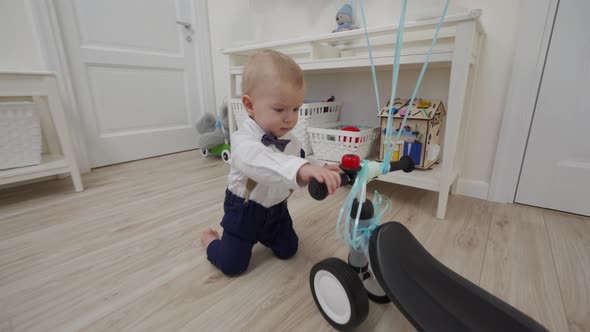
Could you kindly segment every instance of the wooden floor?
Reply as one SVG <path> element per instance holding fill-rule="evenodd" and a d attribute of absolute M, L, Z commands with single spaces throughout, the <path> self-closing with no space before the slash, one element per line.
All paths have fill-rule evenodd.
<path fill-rule="evenodd" d="M 75 194 L 69 180 L 57 180 L 0 190 L 0 331 L 176 331 L 285 331 L 326 331 L 331 330 L 316 308 L 309 290 L 308 274 L 314 263 L 331 256 L 346 257 L 346 249 L 335 237 L 335 221 L 346 189 L 321 203 L 312 200 L 303 189 L 290 198 L 290 208 L 300 240 L 299 253 L 289 261 L 278 260 L 264 246 L 256 245 L 248 272 L 237 278 L 227 278 L 209 264 L 198 238 L 201 229 L 219 224 L 228 167 L 216 158 L 204 159 L 196 152 L 188 152 L 98 169 L 84 176 L 86 191 Z M 553 331 L 590 331 L 590 219 L 525 206 L 497 204 L 459 196 L 450 197 L 446 222 L 435 220 L 436 193 L 373 182 L 370 187 L 393 199 L 393 209 L 384 220 L 398 220 L 405 224 L 430 252 L 452 269 L 535 318 Z M 371 304 L 369 316 L 359 331 L 412 331 L 411 326 L 394 306 Z"/>

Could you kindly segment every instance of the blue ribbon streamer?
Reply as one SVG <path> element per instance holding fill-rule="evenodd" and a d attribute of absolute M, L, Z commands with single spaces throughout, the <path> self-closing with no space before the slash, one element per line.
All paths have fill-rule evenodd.
<path fill-rule="evenodd" d="M 350 217 L 354 200 L 357 197 L 360 208 L 366 197 L 366 186 L 368 179 L 368 161 L 363 160 L 361 169 L 357 175 L 356 179 L 340 211 L 337 222 L 337 237 L 341 238 L 351 248 L 365 252 L 368 248 L 367 244 L 373 230 L 379 226 L 381 218 L 390 206 L 390 202 L 384 199 L 376 190 L 372 201 L 375 212 L 374 216 L 366 227 L 358 227 L 360 215 L 362 209 L 358 208 L 353 224 Z M 394 63 L 392 77 L 392 89 L 389 106 L 392 109 L 398 82 L 400 59 L 407 4 L 407 0 L 403 0 L 398 31 L 394 53 Z M 436 28 L 432 43 L 427 54 L 408 107 L 413 104 L 427 67 L 451 0 L 447 0 L 440 19 Z M 390 163 L 394 150 L 401 135 L 401 129 L 397 133 L 395 141 L 391 146 L 393 112 L 388 111 L 388 117 L 386 131 L 386 148 L 382 170 L 383 175 L 390 171 Z M 380 113 L 380 101 L 373 54 L 367 30 L 363 0 L 361 4 L 361 10 L 365 37 L 367 44 L 378 111 Z M 400 129 L 405 126 L 410 110 L 404 116 Z M 346 220 L 342 226 L 343 216 Z"/>

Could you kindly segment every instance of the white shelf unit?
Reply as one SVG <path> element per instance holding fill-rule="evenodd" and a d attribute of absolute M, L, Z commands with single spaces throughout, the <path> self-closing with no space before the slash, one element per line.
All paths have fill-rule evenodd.
<path fill-rule="evenodd" d="M 48 150 L 42 157 L 40 165 L 36 165 L 10 169 L 0 170 L 0 186 L 44 177 L 69 173 L 72 179 L 75 190 L 79 192 L 83 190 L 83 185 L 77 163 L 74 154 L 71 139 L 59 93 L 55 74 L 50 72 L 0 72 L 0 97 L 15 98 L 23 97 L 32 99 L 37 105 L 40 112 L 41 125 Z"/>
<path fill-rule="evenodd" d="M 473 10 L 468 12 L 446 17 L 442 26 L 437 43 L 431 56 L 429 67 L 450 67 L 450 77 L 442 156 L 442 161 L 429 170 L 417 170 L 408 174 L 397 172 L 381 176 L 377 180 L 439 192 L 436 217 L 444 220 L 449 192 L 455 193 L 461 169 L 460 161 L 462 141 L 464 108 L 466 96 L 470 93 L 469 76 L 476 66 L 483 33 L 478 19 L 482 10 Z M 228 70 L 230 81 L 229 93 L 231 97 L 239 97 L 237 84 L 248 56 L 262 49 L 273 49 L 291 55 L 304 71 L 318 73 L 326 72 L 330 73 L 371 70 L 363 29 L 340 32 L 227 49 L 223 51 L 229 58 L 229 66 Z M 405 23 L 404 42 L 400 60 L 401 68 L 420 68 L 424 61 L 432 40 L 438 19 Z M 367 29 L 373 49 L 374 62 L 380 71 L 392 67 L 394 42 L 398 26 Z M 230 120 L 230 133 L 235 130 L 235 122 Z M 235 118 L 230 113 L 230 119 Z"/>

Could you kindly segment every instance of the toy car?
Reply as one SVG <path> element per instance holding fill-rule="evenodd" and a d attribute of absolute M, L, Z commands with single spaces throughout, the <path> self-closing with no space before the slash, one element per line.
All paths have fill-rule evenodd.
<path fill-rule="evenodd" d="M 228 164 L 231 160 L 231 150 L 230 146 L 226 143 L 221 144 L 208 149 L 201 149 L 201 154 L 206 158 L 209 154 L 214 155 L 221 156 L 223 161 Z"/>

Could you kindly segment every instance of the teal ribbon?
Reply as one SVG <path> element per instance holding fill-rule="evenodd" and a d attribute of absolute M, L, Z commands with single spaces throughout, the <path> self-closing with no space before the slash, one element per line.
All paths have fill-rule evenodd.
<path fill-rule="evenodd" d="M 348 247 L 365 252 L 368 248 L 367 244 L 372 232 L 379 226 L 382 217 L 391 205 L 389 200 L 384 198 L 375 190 L 372 202 L 375 212 L 374 216 L 366 227 L 359 227 L 360 214 L 362 209 L 358 208 L 354 221 L 349 217 L 352 210 L 354 199 L 358 200 L 360 206 L 366 199 L 366 186 L 368 179 L 368 161 L 362 160 L 361 168 L 349 193 L 339 213 L 336 228 L 337 237 L 343 240 Z M 396 92 L 399 72 L 400 59 L 407 4 L 407 0 L 403 0 L 398 31 L 394 53 L 394 62 L 392 78 L 392 89 L 390 98 L 389 107 L 393 108 L 394 97 Z M 386 148 L 384 161 L 381 165 L 383 174 L 389 173 L 390 163 L 395 147 L 401 135 L 402 130 L 397 131 L 395 142 L 391 145 L 393 111 L 388 113 L 386 132 Z M 409 104 L 409 108 L 413 103 L 427 67 L 451 0 L 447 0 L 440 19 L 436 28 L 431 46 L 427 54 Z M 374 61 L 370 42 L 367 30 L 364 6 L 364 0 L 361 0 L 361 10 L 363 21 L 364 33 L 367 44 L 378 112 L 380 112 L 380 101 Z M 400 128 L 405 127 L 406 121 L 410 113 L 409 109 L 405 115 Z"/>

